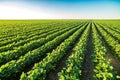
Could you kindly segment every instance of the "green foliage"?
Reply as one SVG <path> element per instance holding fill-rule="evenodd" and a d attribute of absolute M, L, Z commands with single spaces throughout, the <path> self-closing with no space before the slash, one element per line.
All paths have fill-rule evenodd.
<path fill-rule="evenodd" d="M 15 20 L 17 21 L 12 20 L 8 21 L 3 20 L 1 21 L 0 22 L 0 80 L 10 80 L 14 79 L 27 80 L 45 80 L 45 79 L 47 75 L 51 70 L 55 70 L 58 63 L 58 61 L 62 59 L 62 57 L 66 55 L 68 50 L 72 48 L 78 38 L 80 40 L 79 41 L 75 46 L 71 55 L 67 58 L 66 62 L 66 66 L 58 73 L 58 76 L 59 80 L 80 80 L 82 70 L 81 70 L 83 66 L 82 65 L 84 59 L 84 55 L 86 52 L 87 40 L 88 40 L 91 23 L 92 23 L 92 37 L 93 51 L 92 60 L 94 64 L 94 73 L 93 80 L 113 80 L 120 79 L 120 75 L 115 73 L 115 69 L 114 68 L 111 64 L 111 59 L 110 61 L 107 55 L 107 51 L 103 41 L 101 37 L 98 33 L 98 30 L 105 40 L 107 45 L 110 50 L 110 51 L 115 58 L 116 59 L 120 60 L 120 20 L 95 20 L 91 22 L 92 21 L 82 20 L 30 20 L 26 21 L 22 20 Z M 31 69 L 26 72 L 23 71 L 32 64 L 34 65 Z M 83 30 L 84 30 L 83 34 L 81 34 Z M 40 59 L 43 57 L 41 61 Z"/>
<path fill-rule="evenodd" d="M 62 80 L 79 80 L 79 79 L 81 75 L 81 69 L 82 65 L 81 67 L 83 60 L 84 54 L 86 51 L 86 49 L 88 37 L 90 27 L 90 23 L 87 27 L 87 28 L 83 34 L 81 38 L 80 36 L 80 39 L 78 43 L 73 50 L 74 50 L 71 56 L 67 59 L 66 63 L 67 67 L 62 70 L 60 70 L 62 71 L 58 73 L 59 79 Z"/>
<path fill-rule="evenodd" d="M 93 61 L 95 66 L 94 71 L 94 80 L 110 80 L 114 79 L 114 77 L 113 74 L 114 76 L 113 68 L 110 63 L 110 61 L 111 60 L 107 59 L 107 54 L 106 56 L 107 52 L 106 49 L 103 44 L 102 41 L 101 37 L 99 36 L 95 28 L 94 23 L 92 26 L 93 34 L 93 38 L 94 48 L 94 52 L 93 59 L 94 57 Z"/>

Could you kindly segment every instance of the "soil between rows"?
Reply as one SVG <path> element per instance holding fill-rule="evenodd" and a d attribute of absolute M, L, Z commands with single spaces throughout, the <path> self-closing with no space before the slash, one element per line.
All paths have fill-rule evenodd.
<path fill-rule="evenodd" d="M 93 76 L 94 72 L 93 73 L 94 66 L 92 60 L 92 52 L 93 54 L 92 49 L 93 51 L 92 46 L 93 46 L 92 41 L 92 23 L 91 23 L 89 36 L 88 37 L 87 46 L 87 50 L 85 54 L 83 63 L 82 67 L 81 80 L 93 80 Z"/>
<path fill-rule="evenodd" d="M 118 32 L 114 27 L 114 29 L 109 26 L 107 27 L 114 31 L 120 34 L 119 30 Z"/>
<path fill-rule="evenodd" d="M 22 73 L 23 72 L 25 72 L 25 73 L 32 69 L 32 68 L 34 65 L 34 63 L 37 63 L 41 61 L 46 57 L 48 52 L 53 52 L 51 51 L 57 48 L 56 47 L 55 45 L 53 48 L 54 49 L 50 49 L 52 50 L 45 52 L 47 53 L 43 55 L 35 61 L 30 64 L 31 65 L 26 66 L 22 72 L 18 72 L 16 75 L 18 75 L 14 78 L 15 77 L 10 77 L 12 78 L 8 80 L 19 80 Z M 59 45 L 65 40 L 61 41 L 58 45 Z M 67 38 L 73 34 L 74 32 L 72 34 L 67 37 Z M 77 24 L 77 26 L 78 26 L 78 25 Z"/>
<path fill-rule="evenodd" d="M 98 33 L 101 37 L 101 39 L 107 51 L 108 59 L 112 60 L 111 61 L 111 64 L 116 72 L 117 72 L 117 75 L 120 75 L 120 63 L 115 56 L 115 55 L 112 54 L 115 52 L 111 51 L 111 50 L 108 44 L 98 29 L 96 25 L 95 26 L 95 27 Z"/>
<path fill-rule="evenodd" d="M 74 45 L 72 46 L 71 47 L 66 53 L 67 53 L 64 57 L 59 60 L 57 65 L 55 69 L 50 71 L 47 76 L 46 79 L 47 80 L 58 80 L 58 72 L 60 72 L 65 66 L 66 68 L 66 61 L 68 57 L 72 54 L 73 50 L 73 49 L 79 41 L 79 39 L 82 35 L 84 31 L 88 25 L 89 24 L 87 24 L 84 29 L 80 34 L 77 40 L 76 40 Z"/>
<path fill-rule="evenodd" d="M 102 26 L 100 24 L 100 27 L 112 37 L 114 38 L 114 40 L 118 42 L 119 43 L 120 43 L 120 39 L 119 39 L 115 36 L 109 32 Z"/>

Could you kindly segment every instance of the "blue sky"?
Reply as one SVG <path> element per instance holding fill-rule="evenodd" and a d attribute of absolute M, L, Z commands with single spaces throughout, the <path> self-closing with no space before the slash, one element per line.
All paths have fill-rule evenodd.
<path fill-rule="evenodd" d="M 0 0 L 0 19 L 120 19 L 120 0 Z"/>

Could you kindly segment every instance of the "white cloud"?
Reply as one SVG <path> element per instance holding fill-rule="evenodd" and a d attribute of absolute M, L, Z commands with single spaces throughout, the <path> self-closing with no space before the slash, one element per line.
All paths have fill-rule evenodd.
<path fill-rule="evenodd" d="M 19 3 L 20 4 L 16 3 L 0 3 L 0 19 L 41 19 L 50 18 L 51 16 L 52 15 L 48 13 L 48 12 L 41 8 L 37 9 L 39 8 L 34 8 L 28 5 L 23 4 Z"/>

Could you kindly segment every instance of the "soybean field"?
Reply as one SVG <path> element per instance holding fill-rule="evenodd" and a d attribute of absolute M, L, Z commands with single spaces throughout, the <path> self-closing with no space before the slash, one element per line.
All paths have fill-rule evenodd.
<path fill-rule="evenodd" d="M 0 80 L 120 80 L 120 20 L 0 20 Z"/>

